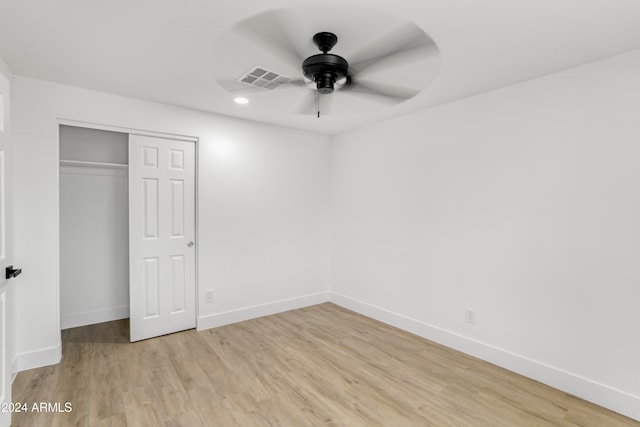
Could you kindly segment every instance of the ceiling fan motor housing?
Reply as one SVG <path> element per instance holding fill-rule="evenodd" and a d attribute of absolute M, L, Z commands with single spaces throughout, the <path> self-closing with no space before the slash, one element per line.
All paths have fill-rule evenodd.
<path fill-rule="evenodd" d="M 347 76 L 348 72 L 348 62 L 343 58 L 337 55 L 327 53 L 337 42 L 337 37 L 332 33 L 326 32 L 316 33 L 313 39 L 314 42 L 323 53 L 311 56 L 305 60 L 302 65 L 302 69 L 305 76 L 315 82 L 318 92 L 322 94 L 327 94 L 333 92 L 335 82 Z"/>
<path fill-rule="evenodd" d="M 337 55 L 331 54 L 318 54 L 307 58 L 303 63 L 302 67 L 304 76 L 316 82 L 318 92 L 322 94 L 327 94 L 333 92 L 335 82 L 347 76 L 348 70 L 348 62 L 343 58 Z"/>

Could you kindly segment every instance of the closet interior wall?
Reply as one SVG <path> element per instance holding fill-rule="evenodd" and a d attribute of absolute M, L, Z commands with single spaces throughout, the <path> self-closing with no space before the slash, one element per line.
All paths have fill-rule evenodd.
<path fill-rule="evenodd" d="M 101 130 L 61 125 L 59 130 L 60 152 L 60 296 L 61 329 L 65 329 L 129 317 L 129 241 L 128 218 L 128 134 Z"/>

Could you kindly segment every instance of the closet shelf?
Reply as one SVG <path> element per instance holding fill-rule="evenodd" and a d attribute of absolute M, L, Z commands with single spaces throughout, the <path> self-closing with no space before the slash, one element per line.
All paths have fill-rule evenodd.
<path fill-rule="evenodd" d="M 125 164 L 109 163 L 94 162 L 86 161 L 64 160 L 60 160 L 60 166 L 70 166 L 99 168 L 116 169 L 127 169 L 129 165 Z"/>

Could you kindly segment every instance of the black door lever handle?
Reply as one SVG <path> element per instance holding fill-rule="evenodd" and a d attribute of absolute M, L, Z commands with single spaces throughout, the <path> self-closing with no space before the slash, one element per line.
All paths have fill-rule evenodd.
<path fill-rule="evenodd" d="M 16 277 L 22 273 L 22 269 L 14 269 L 13 266 L 8 266 L 6 269 L 6 279 L 8 279 Z"/>

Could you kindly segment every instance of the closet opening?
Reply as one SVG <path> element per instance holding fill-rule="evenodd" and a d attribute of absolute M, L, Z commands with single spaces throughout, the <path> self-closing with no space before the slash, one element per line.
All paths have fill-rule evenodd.
<path fill-rule="evenodd" d="M 60 301 L 61 329 L 65 329 L 121 319 L 129 318 L 129 211 L 128 188 L 128 134 L 119 132 L 63 125 L 59 125 L 59 136 L 60 276 Z"/>
<path fill-rule="evenodd" d="M 129 318 L 129 340 L 137 341 L 196 327 L 196 158 L 196 139 L 150 132 L 87 128 L 66 123 L 59 126 L 59 174 L 60 298 L 61 330 Z"/>

